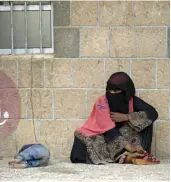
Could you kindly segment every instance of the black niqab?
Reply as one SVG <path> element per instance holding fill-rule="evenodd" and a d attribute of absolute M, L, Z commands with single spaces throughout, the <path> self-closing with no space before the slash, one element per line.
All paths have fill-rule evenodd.
<path fill-rule="evenodd" d="M 129 101 L 135 94 L 135 88 L 134 84 L 132 80 L 126 73 L 122 72 L 117 72 L 113 74 L 112 74 L 107 82 L 106 92 L 106 96 L 109 104 L 110 111 L 114 112 L 125 113 L 125 114 L 129 112 Z M 113 94 L 109 92 L 109 90 L 118 91 L 116 90 L 121 90 L 121 93 Z"/>

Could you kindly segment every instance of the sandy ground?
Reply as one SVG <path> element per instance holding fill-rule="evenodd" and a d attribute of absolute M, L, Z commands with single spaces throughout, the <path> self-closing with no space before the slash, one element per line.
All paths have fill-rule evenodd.
<path fill-rule="evenodd" d="M 170 170 L 169 161 L 161 161 L 161 164 L 157 165 L 139 166 L 128 164 L 125 165 L 121 164 L 117 164 L 101 165 L 97 166 L 93 165 L 75 164 L 71 164 L 68 160 L 52 160 L 49 166 L 45 167 L 36 168 L 18 169 L 9 169 L 7 163 L 9 159 L 5 158 L 5 159 L 0 160 L 0 182 L 6 181 L 11 182 L 17 181 L 18 182 L 22 181 L 41 182 L 49 181 L 54 182 L 52 181 L 67 182 L 65 181 L 72 182 L 97 182 L 101 181 L 106 182 L 132 181 L 130 182 L 137 181 L 151 181 L 155 182 L 160 181 L 169 181 L 170 174 Z"/>

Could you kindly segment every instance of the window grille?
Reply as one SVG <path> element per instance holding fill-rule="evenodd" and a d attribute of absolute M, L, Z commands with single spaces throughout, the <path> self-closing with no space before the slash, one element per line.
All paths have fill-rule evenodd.
<path fill-rule="evenodd" d="M 41 54 L 52 53 L 54 52 L 53 37 L 53 2 L 45 2 L 41 1 L 37 2 L 19 2 L 1 2 L 0 7 L 0 54 Z"/>

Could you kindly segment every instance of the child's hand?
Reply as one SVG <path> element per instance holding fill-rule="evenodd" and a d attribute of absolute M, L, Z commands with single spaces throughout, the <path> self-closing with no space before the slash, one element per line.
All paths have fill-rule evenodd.
<path fill-rule="evenodd" d="M 144 154 L 144 148 L 143 150 L 142 146 L 139 145 L 135 147 L 137 152 L 141 154 Z"/>
<path fill-rule="evenodd" d="M 125 148 L 126 150 L 132 153 L 137 152 L 140 154 L 144 154 L 144 150 L 141 145 L 134 146 L 130 144 L 127 144 Z"/>
<path fill-rule="evenodd" d="M 126 150 L 132 153 L 137 152 L 137 151 L 136 147 L 132 146 L 131 144 L 127 144 L 125 147 Z"/>

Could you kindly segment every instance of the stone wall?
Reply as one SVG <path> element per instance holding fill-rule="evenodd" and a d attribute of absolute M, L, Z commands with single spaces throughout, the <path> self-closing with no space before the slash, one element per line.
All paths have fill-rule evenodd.
<path fill-rule="evenodd" d="M 169 2 L 101 2 L 82 2 L 74 1 L 71 3 L 66 1 L 60 2 L 54 2 L 54 36 L 55 50 L 54 55 L 8 55 L 0 56 L 0 70 L 4 72 L 13 79 L 20 93 L 22 106 L 21 120 L 16 132 L 0 143 L 0 156 L 12 156 L 23 144 L 35 142 L 36 140 L 46 145 L 51 151 L 52 157 L 64 157 L 69 155 L 73 140 L 73 134 L 75 129 L 83 123 L 92 110 L 93 104 L 98 97 L 104 93 L 106 81 L 113 72 L 120 71 L 125 71 L 130 75 L 135 83 L 137 90 L 137 94 L 146 101 L 156 107 L 159 113 L 159 117 L 154 126 L 153 148 L 153 152 L 159 158 L 169 158 L 170 131 L 169 112 L 169 93 L 170 55 L 169 51 L 170 47 L 169 40 L 170 30 L 169 26 L 170 21 L 169 16 L 170 9 Z"/>

